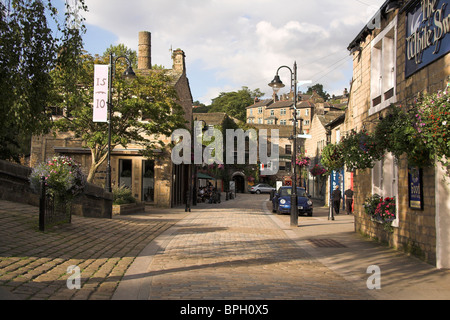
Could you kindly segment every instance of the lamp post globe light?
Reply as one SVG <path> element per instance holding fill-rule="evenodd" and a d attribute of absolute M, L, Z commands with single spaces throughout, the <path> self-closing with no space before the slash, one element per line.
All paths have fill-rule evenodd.
<path fill-rule="evenodd" d="M 111 179 L 111 133 L 113 108 L 112 99 L 112 93 L 113 91 L 112 86 L 112 82 L 115 72 L 115 68 L 117 60 L 124 57 L 127 61 L 128 66 L 126 70 L 123 74 L 123 77 L 129 79 L 136 77 L 136 75 L 132 68 L 131 63 L 128 57 L 124 56 L 114 57 L 113 53 L 110 53 L 109 66 L 109 81 L 108 88 L 109 86 L 108 97 L 108 145 L 107 164 L 106 177 L 105 188 L 107 192 L 112 192 Z"/>
<path fill-rule="evenodd" d="M 290 225 L 294 227 L 298 227 L 298 220 L 297 197 L 297 188 L 296 157 L 297 147 L 296 140 L 297 136 L 296 132 L 297 120 L 297 64 L 298 63 L 294 62 L 293 70 L 287 66 L 283 66 L 279 67 L 273 80 L 268 84 L 272 88 L 275 94 L 282 88 L 285 86 L 280 79 L 278 74 L 281 68 L 286 68 L 290 71 L 291 77 L 291 88 L 294 94 L 293 101 L 293 151 L 291 160 L 292 174 L 291 210 L 290 215 Z"/>

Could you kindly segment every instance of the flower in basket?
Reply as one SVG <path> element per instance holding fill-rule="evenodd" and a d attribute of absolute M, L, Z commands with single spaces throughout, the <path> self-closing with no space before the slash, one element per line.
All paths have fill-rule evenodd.
<path fill-rule="evenodd" d="M 365 210 L 366 214 L 370 215 L 373 219 L 374 217 L 376 208 L 380 202 L 381 196 L 377 195 L 379 194 L 375 194 L 370 197 L 366 198 L 365 202 L 364 202 L 363 206 Z"/>
<path fill-rule="evenodd" d="M 441 91 L 433 94 L 425 94 L 416 105 L 417 111 L 415 118 L 416 122 L 415 127 L 419 135 L 429 151 L 432 158 L 439 161 L 445 166 L 449 166 L 450 152 L 450 111 L 449 107 L 450 97 L 450 83 L 448 83 L 446 88 L 442 93 Z"/>
<path fill-rule="evenodd" d="M 298 158 L 296 159 L 296 163 L 298 166 L 303 167 L 309 166 L 310 162 L 310 158 L 308 157 L 301 157 L 303 158 Z"/>
<path fill-rule="evenodd" d="M 380 198 L 380 202 L 378 203 L 374 213 L 374 218 L 379 221 L 384 222 L 391 222 L 396 219 L 395 218 L 396 209 L 395 202 L 395 198 L 393 197 L 388 197 L 384 198 Z"/>
<path fill-rule="evenodd" d="M 390 232 L 392 231 L 391 222 L 395 220 L 396 216 L 396 212 L 395 197 L 386 197 L 384 198 L 376 194 L 375 194 L 365 200 L 364 207 L 365 211 L 373 220 L 383 224 L 385 230 Z"/>
<path fill-rule="evenodd" d="M 326 174 L 327 170 L 322 166 L 318 164 L 316 164 L 310 171 L 311 175 L 316 176 L 321 176 L 325 174 Z"/>
<path fill-rule="evenodd" d="M 68 156 L 56 156 L 46 162 L 41 163 L 34 168 L 30 176 L 30 181 L 31 187 L 35 192 L 39 192 L 40 189 L 41 177 L 44 177 L 46 192 L 49 195 L 67 198 L 72 198 L 81 193 L 84 189 L 86 181 L 85 176 L 81 170 L 81 166 Z"/>

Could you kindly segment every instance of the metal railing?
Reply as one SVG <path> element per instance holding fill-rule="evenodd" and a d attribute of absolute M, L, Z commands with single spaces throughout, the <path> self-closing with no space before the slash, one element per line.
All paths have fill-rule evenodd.
<path fill-rule="evenodd" d="M 39 211 L 39 230 L 44 232 L 46 228 L 59 224 L 66 223 L 71 223 L 71 203 L 67 201 L 60 197 L 55 197 L 46 193 L 45 177 L 41 177 L 41 182 L 40 184 L 41 188 L 40 192 Z"/>

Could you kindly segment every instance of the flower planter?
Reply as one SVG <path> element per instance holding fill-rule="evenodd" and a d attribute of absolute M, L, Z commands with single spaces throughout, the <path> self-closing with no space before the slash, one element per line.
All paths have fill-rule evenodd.
<path fill-rule="evenodd" d="M 123 204 L 117 205 L 113 205 L 113 215 L 123 215 L 139 213 L 144 213 L 145 211 L 145 204 L 144 202 L 140 202 L 138 203 Z"/>

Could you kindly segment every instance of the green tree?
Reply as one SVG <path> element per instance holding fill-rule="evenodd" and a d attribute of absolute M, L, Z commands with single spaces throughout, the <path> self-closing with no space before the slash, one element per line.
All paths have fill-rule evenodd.
<path fill-rule="evenodd" d="M 163 71 L 156 71 L 148 75 L 137 74 L 136 79 L 130 81 L 120 77 L 126 67 L 125 59 L 118 59 L 116 67 L 116 75 L 113 80 L 114 93 L 113 98 L 113 108 L 111 144 L 112 148 L 121 145 L 126 148 L 130 144 L 137 144 L 142 150 L 142 154 L 150 157 L 154 148 L 158 146 L 164 146 L 163 142 L 157 139 L 159 135 L 170 136 L 173 130 L 186 126 L 182 108 L 176 103 L 177 95 L 170 78 Z M 70 86 L 61 87 L 65 90 L 56 92 L 60 98 L 59 105 L 66 110 L 65 115 L 55 122 L 55 130 L 63 132 L 72 132 L 76 137 L 81 139 L 91 151 L 92 161 L 87 181 L 92 182 L 99 166 L 106 160 L 108 152 L 108 123 L 96 123 L 92 122 L 93 111 L 92 106 L 93 92 L 94 64 L 109 64 L 109 57 L 94 57 L 86 53 L 80 57 L 78 67 L 72 70 L 58 69 L 53 75 L 55 81 L 62 83 L 68 78 L 75 77 L 76 82 L 71 82 Z"/>
<path fill-rule="evenodd" d="M 49 111 L 54 96 L 50 94 L 54 85 L 50 76 L 50 71 L 58 65 L 62 67 L 71 61 L 73 56 L 71 56 L 73 45 L 78 46 L 78 36 L 85 30 L 81 24 L 80 29 L 72 27 L 73 16 L 68 9 L 63 22 L 57 17 L 58 13 L 51 0 L 46 1 L 14 0 L 0 0 L 0 114 L 0 159 L 18 160 L 20 154 L 25 152 L 21 144 L 28 141 L 32 134 L 38 134 L 48 132 L 51 124 L 51 119 Z M 53 18 L 57 28 L 58 32 L 53 32 L 47 17 Z M 86 10 L 83 0 L 78 2 L 82 10 Z"/>
<path fill-rule="evenodd" d="M 321 84 L 316 84 L 308 88 L 307 93 L 308 94 L 312 94 L 314 90 L 315 91 L 316 91 L 318 95 L 324 99 L 324 101 L 325 101 L 329 100 L 330 96 L 325 90 L 324 92 L 323 85 Z"/>
<path fill-rule="evenodd" d="M 193 106 L 195 106 L 195 108 L 193 108 L 193 113 L 208 113 L 210 109 L 210 107 L 202 103 L 197 100 L 193 102 Z"/>
<path fill-rule="evenodd" d="M 128 48 L 123 44 L 119 44 L 115 46 L 113 45 L 112 45 L 107 49 L 103 55 L 104 58 L 109 58 L 110 53 L 113 53 L 113 56 L 117 57 L 122 56 L 126 56 L 130 61 L 133 69 L 137 69 L 137 55 L 136 51 L 133 50 Z"/>
<path fill-rule="evenodd" d="M 244 86 L 242 89 L 236 92 L 227 92 L 229 93 L 222 92 L 217 98 L 213 99 L 210 107 L 209 112 L 224 112 L 228 115 L 244 122 L 246 121 L 246 108 L 254 103 L 254 99 L 260 97 L 264 95 L 259 89 L 252 91 L 248 89 L 250 88 Z"/>

